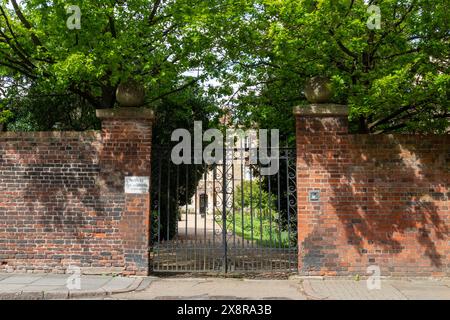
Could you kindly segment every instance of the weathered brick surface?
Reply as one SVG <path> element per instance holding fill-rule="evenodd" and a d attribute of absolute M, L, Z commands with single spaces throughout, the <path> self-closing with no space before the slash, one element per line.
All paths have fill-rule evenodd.
<path fill-rule="evenodd" d="M 149 195 L 125 195 L 123 189 L 124 177 L 128 175 L 150 176 L 151 120 L 120 120 L 104 119 L 102 132 L 66 133 L 0 133 L 0 271 L 10 270 L 40 272 L 64 272 L 69 265 L 106 272 L 112 271 L 130 274 L 146 274 L 148 270 L 149 214 Z"/>
<path fill-rule="evenodd" d="M 299 272 L 306 275 L 364 275 L 368 266 L 379 265 L 383 276 L 450 276 L 450 136 L 390 135 L 346 135 L 346 121 L 338 120 L 334 122 L 343 126 L 321 127 L 321 120 L 297 116 L 298 213 L 299 255 Z M 320 202 L 310 202 L 308 196 L 310 190 L 321 190 Z"/>
<path fill-rule="evenodd" d="M 103 147 L 101 158 L 102 177 L 107 190 L 116 193 L 123 193 L 125 176 L 151 176 L 151 137 L 152 129 L 150 121 L 141 120 L 105 119 L 102 123 Z M 120 223 L 120 227 L 123 244 L 123 251 L 127 274 L 144 274 L 148 272 L 149 261 L 150 217 L 150 194 L 143 195 L 126 195 L 123 218 Z"/>

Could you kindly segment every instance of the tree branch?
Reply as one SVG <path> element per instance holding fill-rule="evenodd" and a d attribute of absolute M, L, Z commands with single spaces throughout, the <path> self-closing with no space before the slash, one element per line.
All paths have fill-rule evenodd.
<path fill-rule="evenodd" d="M 353 59 L 357 59 L 358 58 L 357 54 L 356 54 L 351 51 L 339 40 L 334 37 L 336 37 L 335 32 L 331 29 L 329 29 L 329 31 L 330 35 L 334 38 L 340 49 L 349 56 L 355 58 Z"/>
<path fill-rule="evenodd" d="M 383 118 L 377 120 L 368 125 L 369 130 L 371 130 L 375 127 L 386 123 L 392 120 L 408 110 L 416 106 L 407 105 L 402 107 L 393 113 Z"/>
<path fill-rule="evenodd" d="M 392 29 L 393 29 L 397 28 L 400 24 L 404 22 L 404 21 L 407 17 L 412 11 L 416 4 L 412 3 L 405 13 L 394 25 Z M 382 43 L 385 38 L 390 34 L 390 30 L 386 30 L 381 36 L 379 40 L 375 45 L 372 50 L 372 55 L 377 50 Z"/>
<path fill-rule="evenodd" d="M 75 84 L 72 84 L 69 88 L 70 91 L 76 94 L 85 99 L 95 107 L 98 107 L 100 104 L 98 100 L 90 93 L 77 88 Z"/>
<path fill-rule="evenodd" d="M 32 29 L 32 25 L 29 22 L 25 17 L 22 12 L 16 0 L 11 0 L 15 12 L 21 22 L 27 30 L 31 30 Z M 36 46 L 42 46 L 42 44 L 35 34 L 33 33 L 35 32 L 31 32 L 31 36 L 33 44 Z"/>
<path fill-rule="evenodd" d="M 108 16 L 109 23 L 110 27 L 111 35 L 114 37 L 112 38 L 117 38 L 117 34 L 115 24 L 114 17 L 112 16 Z"/>
<path fill-rule="evenodd" d="M 384 57 L 374 57 L 374 60 L 385 60 L 401 56 L 409 54 L 414 53 L 420 52 L 421 49 L 420 48 L 416 48 L 403 52 L 394 54 Z"/>
<path fill-rule="evenodd" d="M 22 69 L 17 66 L 4 62 L 0 61 L 0 65 L 2 65 L 6 67 L 10 68 L 34 80 L 38 77 Z"/>
<path fill-rule="evenodd" d="M 10 25 L 8 17 L 6 14 L 3 8 L 4 7 L 0 5 L 0 11 L 5 20 L 8 29 L 10 33 L 13 38 L 16 45 L 16 51 L 21 57 L 24 62 L 28 64 L 32 67 L 34 68 L 35 66 L 29 59 L 26 55 L 25 51 L 20 44 L 15 33 L 12 28 L 11 23 Z M 10 44 L 10 38 L 6 36 L 7 35 L 2 32 L 1 32 L 6 40 L 8 41 L 8 44 Z"/>
<path fill-rule="evenodd" d="M 150 102 L 151 103 L 161 99 L 178 92 L 182 91 L 196 83 L 196 82 L 202 78 L 201 76 L 190 81 L 182 86 L 170 91 L 163 94 L 157 97 L 152 99 Z"/>
<path fill-rule="evenodd" d="M 161 4 L 162 0 L 154 0 L 152 9 L 148 20 L 149 22 L 149 24 L 153 25 L 155 22 L 155 18 L 158 10 Z"/>

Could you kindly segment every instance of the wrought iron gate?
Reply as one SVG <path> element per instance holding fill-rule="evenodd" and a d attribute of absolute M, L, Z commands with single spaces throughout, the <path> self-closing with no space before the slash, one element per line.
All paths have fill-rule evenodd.
<path fill-rule="evenodd" d="M 297 271 L 297 262 L 298 256 L 297 241 L 296 157 L 294 149 L 280 148 L 279 172 L 272 176 L 260 176 L 261 164 L 249 164 L 249 149 L 224 149 L 224 161 L 216 165 L 175 165 L 170 161 L 171 150 L 158 148 L 153 151 L 152 204 L 151 226 L 152 224 L 151 265 L 153 272 L 284 272 Z"/>

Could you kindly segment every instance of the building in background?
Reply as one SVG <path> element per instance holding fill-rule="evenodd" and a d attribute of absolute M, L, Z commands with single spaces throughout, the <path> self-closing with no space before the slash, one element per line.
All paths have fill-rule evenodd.
<path fill-rule="evenodd" d="M 246 136 L 239 136 L 235 138 L 235 143 L 233 148 L 227 148 L 227 162 L 225 168 L 222 161 L 215 165 L 209 167 L 202 177 L 198 184 L 196 191 L 188 206 L 188 214 L 198 214 L 202 215 L 209 214 L 213 214 L 215 210 L 221 211 L 223 204 L 223 177 L 226 176 L 227 192 L 227 206 L 231 207 L 233 202 L 232 191 L 239 186 L 245 181 L 250 181 L 252 177 L 250 161 L 250 150 L 258 148 L 258 141 L 255 132 L 248 131 Z M 225 174 L 222 173 L 226 170 Z"/>

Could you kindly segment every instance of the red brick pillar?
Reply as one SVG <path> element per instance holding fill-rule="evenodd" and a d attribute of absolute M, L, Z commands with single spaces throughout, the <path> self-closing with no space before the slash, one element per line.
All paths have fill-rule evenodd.
<path fill-rule="evenodd" d="M 124 202 L 123 208 L 117 208 L 121 213 L 120 222 L 118 226 L 118 230 L 123 249 L 123 264 L 125 274 L 147 275 L 149 270 L 150 215 L 150 191 L 145 187 L 146 179 L 150 180 L 151 172 L 151 151 L 152 125 L 154 117 L 153 111 L 145 108 L 119 108 L 97 110 L 97 117 L 102 120 L 102 142 L 103 148 L 100 155 L 102 190 L 105 192 L 123 196 Z M 125 190 L 125 182 L 130 180 L 134 178 L 136 190 Z M 144 183 L 135 182 L 141 179 Z"/>
<path fill-rule="evenodd" d="M 348 133 L 348 107 L 332 104 L 317 104 L 304 107 L 299 107 L 294 110 L 296 121 L 297 167 L 298 224 L 299 266 L 299 273 L 303 275 L 315 275 L 334 274 L 338 267 L 333 246 L 336 242 L 337 230 L 333 218 L 329 219 L 331 212 L 327 200 L 330 195 L 329 185 L 334 177 L 334 173 L 340 174 L 339 168 L 340 162 L 336 155 L 340 147 L 340 137 Z"/>

